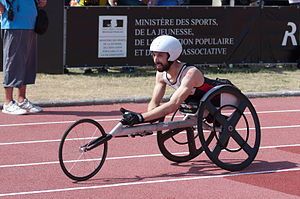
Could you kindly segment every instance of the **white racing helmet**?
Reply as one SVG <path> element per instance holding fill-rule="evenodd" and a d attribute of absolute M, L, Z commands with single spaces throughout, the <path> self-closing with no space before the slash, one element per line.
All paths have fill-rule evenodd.
<path fill-rule="evenodd" d="M 153 40 L 150 46 L 150 51 L 153 52 L 167 52 L 169 55 L 168 61 L 175 61 L 181 55 L 182 51 L 182 46 L 178 39 L 175 38 L 175 37 L 167 35 L 162 35 L 160 36 L 159 36 Z"/>

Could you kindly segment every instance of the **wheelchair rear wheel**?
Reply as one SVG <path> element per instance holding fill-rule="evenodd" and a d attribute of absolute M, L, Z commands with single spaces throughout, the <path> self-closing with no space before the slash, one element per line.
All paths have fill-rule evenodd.
<path fill-rule="evenodd" d="M 236 87 L 228 85 L 222 85 L 214 88 L 205 94 L 201 100 L 199 109 L 197 122 L 198 132 L 202 147 L 209 158 L 213 162 L 218 166 L 226 170 L 233 171 L 241 170 L 250 165 L 255 158 L 258 152 L 261 138 L 261 133 L 259 119 L 253 106 L 247 97 L 243 94 Z M 213 118 L 211 125 L 213 128 L 213 132 L 206 132 L 202 126 L 207 114 L 210 114 Z M 212 133 L 215 135 L 211 142 L 206 142 L 210 138 Z M 216 106 L 215 100 L 220 99 L 220 104 Z"/>
<path fill-rule="evenodd" d="M 198 133 L 193 126 L 188 128 L 185 128 L 169 130 L 165 132 L 159 131 L 157 133 L 157 140 L 159 148 L 162 154 L 170 161 L 179 163 L 182 162 L 186 162 L 193 159 L 198 156 L 203 152 L 203 148 L 201 147 L 201 143 L 197 140 L 198 134 L 197 136 Z M 213 134 L 210 134 L 212 135 L 208 138 L 207 142 L 210 142 L 213 138 Z M 171 120 L 173 121 L 174 117 L 174 114 Z"/>

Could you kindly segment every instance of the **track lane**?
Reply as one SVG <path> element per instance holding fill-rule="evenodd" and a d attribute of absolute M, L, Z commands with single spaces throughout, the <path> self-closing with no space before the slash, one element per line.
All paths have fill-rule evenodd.
<path fill-rule="evenodd" d="M 18 193 L 10 197 L 41 198 L 57 197 L 61 198 L 83 197 L 89 193 L 97 196 L 105 194 L 106 198 L 115 198 L 115 192 L 122 193 L 122 198 L 170 198 L 180 198 L 188 196 L 196 198 L 200 196 L 209 198 L 216 197 L 229 198 L 230 194 L 226 192 L 233 187 L 241 187 L 234 190 L 235 196 L 243 196 L 242 190 L 246 189 L 251 193 L 249 198 L 265 196 L 269 198 L 276 196 L 280 198 L 298 198 L 297 193 L 291 192 L 286 193 L 273 187 L 261 187 L 257 185 L 227 178 L 234 178 L 238 176 L 219 176 L 229 173 L 217 167 L 208 160 L 206 155 L 202 154 L 193 161 L 183 164 L 173 164 L 161 156 L 125 159 L 107 160 L 104 165 L 103 170 L 88 182 L 73 184 L 61 171 L 58 164 L 7 168 L 0 168 L 2 179 L 9 179 L 4 187 L 0 187 L 0 194 L 7 193 Z M 257 175 L 261 178 L 270 176 L 270 174 L 264 175 L 252 173 L 258 171 L 270 172 L 278 170 L 290 179 L 300 177 L 296 169 L 300 167 L 295 160 L 300 159 L 298 152 L 299 146 L 291 146 L 291 150 L 285 147 L 261 149 L 256 159 L 251 166 L 241 172 L 251 172 L 247 175 Z M 109 144 L 108 157 L 118 157 L 125 156 L 125 152 L 132 155 L 138 152 L 145 152 L 145 154 L 159 154 L 156 144 L 155 136 L 142 138 L 130 139 L 125 138 L 112 140 Z M 46 155 L 51 161 L 57 154 L 56 143 L 37 143 L 35 144 L 19 144 L 15 148 L 21 151 L 13 151 L 6 157 L 2 159 L 0 164 L 3 165 L 2 160 L 7 159 L 12 162 L 21 159 L 15 154 L 19 153 L 24 156 L 24 161 L 31 159 L 38 161 Z M 299 144 L 298 127 L 276 129 L 266 126 L 271 128 L 262 129 L 262 144 L 284 144 Z M 0 127 L 3 138 L 8 133 L 18 141 L 29 140 L 33 140 L 36 136 L 43 139 L 59 137 L 61 133 L 56 133 L 55 127 L 59 131 L 69 125 L 61 124 L 55 124 L 48 128 L 43 128 L 39 131 L 34 128 L 22 128 L 22 132 L 14 135 L 11 129 L 2 133 L 4 128 L 16 128 L 14 127 Z M 261 104 L 268 101 L 262 98 L 262 102 L 255 102 L 257 111 L 272 111 Z M 55 121 L 82 118 L 79 114 L 71 117 L 59 116 L 50 121 Z M 41 151 L 39 155 L 28 156 L 34 152 L 33 146 L 46 149 Z M 259 115 L 262 124 L 271 124 L 269 117 Z M 286 121 L 282 119 L 284 125 L 300 125 L 295 121 Z M 279 117 L 292 119 L 298 116 L 284 114 Z M 102 118 L 102 116 L 90 114 L 85 108 L 85 116 L 90 115 L 96 118 Z M 102 113 L 104 118 L 112 118 L 116 116 Z M 48 193 L 35 193 L 29 191 L 44 191 Z M 0 146 L 1 151 L 8 145 Z M 284 108 L 290 109 L 288 102 Z M 190 187 L 184 190 L 177 187 Z M 142 110 L 143 106 L 139 105 L 138 109 Z M 40 122 L 47 121 L 41 117 Z M 27 134 L 24 138 L 19 134 Z M 29 192 L 23 195 L 19 192 Z M 261 105 L 265 109 L 258 109 Z M 280 126 L 278 120 L 275 125 Z M 55 107 L 48 109 L 54 111 Z M 277 117 L 277 113 L 271 113 Z M 75 110 L 79 112 L 80 107 Z M 9 151 L 9 147 L 4 150 Z M 48 192 L 46 190 L 56 190 Z M 119 107 L 114 109 L 118 111 Z"/>
<path fill-rule="evenodd" d="M 43 162 L 53 162 L 57 161 L 57 154 L 56 152 L 59 146 L 60 139 L 56 139 L 54 140 L 45 140 L 29 141 L 18 143 L 0 143 L 0 147 L 1 151 L 7 151 L 2 156 L 0 167 L 1 169 L 1 165 L 26 164 L 36 163 Z M 108 146 L 109 148 L 108 153 L 109 157 L 121 157 L 141 155 L 148 154 L 161 154 L 157 146 L 156 137 L 155 135 L 145 137 L 127 138 L 117 138 L 110 141 Z M 284 133 L 283 132 L 284 129 L 288 129 L 290 128 L 283 127 L 275 129 L 271 128 L 264 129 L 262 126 L 262 139 L 261 148 L 267 147 L 272 146 L 270 147 L 285 145 L 295 145 L 300 144 L 300 138 L 298 135 L 300 130 L 300 126 L 298 127 L 294 127 Z M 285 137 L 287 132 L 290 136 L 294 138 L 293 140 L 286 140 Z M 29 156 L 25 154 L 33 154 Z M 46 157 L 45 154 L 49 154 Z M 14 157 L 13 159 L 9 157 Z"/>
<path fill-rule="evenodd" d="M 206 176 L 206 177 L 193 179 L 195 180 L 201 180 L 209 176 L 222 175 L 229 175 L 233 173 L 222 170 L 217 167 L 207 159 L 205 155 L 202 155 L 191 162 L 180 164 L 173 164 L 168 161 L 162 156 L 151 157 L 149 164 L 149 158 L 139 158 L 107 160 L 102 170 L 92 179 L 86 182 L 78 183 L 73 190 L 69 190 L 71 181 L 62 173 L 58 165 L 59 164 L 49 165 L 33 166 L 18 168 L 1 168 L 1 171 L 5 173 L 2 177 L 6 180 L 6 185 L 13 185 L 17 180 L 20 190 L 18 190 L 16 186 L 8 186 L 19 192 L 37 191 L 42 192 L 48 190 L 53 190 L 50 192 L 59 192 L 60 188 L 66 191 L 79 191 L 82 184 L 85 189 L 94 189 L 89 186 L 98 186 L 97 188 L 102 189 L 109 185 L 112 189 L 116 186 L 125 186 L 124 183 L 128 186 L 140 185 L 138 182 L 153 183 L 161 183 L 156 181 L 168 182 L 169 179 L 181 181 L 188 177 L 201 176 Z M 299 168 L 293 161 L 300 158 L 299 154 L 296 156 L 282 150 L 278 152 L 278 148 L 269 148 L 261 149 L 259 154 L 254 162 L 248 168 L 240 173 L 258 172 L 258 171 L 267 173 L 271 171 Z M 39 190 L 32 190 L 32 187 L 36 178 L 37 176 L 39 179 Z M 9 177 L 16 174 L 19 176 L 12 178 Z M 56 186 L 49 186 L 49 183 Z"/>

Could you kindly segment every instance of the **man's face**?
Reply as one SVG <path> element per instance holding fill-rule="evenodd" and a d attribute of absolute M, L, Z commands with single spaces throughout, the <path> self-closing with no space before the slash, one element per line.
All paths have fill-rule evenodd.
<path fill-rule="evenodd" d="M 161 72 L 166 71 L 168 71 L 170 67 L 170 65 L 168 61 L 169 56 L 168 53 L 164 52 L 153 52 L 153 60 L 156 67 L 157 71 Z"/>

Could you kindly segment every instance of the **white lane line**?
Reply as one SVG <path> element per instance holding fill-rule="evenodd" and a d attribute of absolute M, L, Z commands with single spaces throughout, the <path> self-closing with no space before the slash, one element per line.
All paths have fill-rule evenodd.
<path fill-rule="evenodd" d="M 55 122 L 46 122 L 28 123 L 10 124 L 0 124 L 0 127 L 6 127 L 23 126 L 42 125 L 62 124 L 73 123 L 76 121 L 57 121 Z M 258 111 L 257 114 L 272 113 L 276 113 L 293 112 L 300 112 L 300 109 L 295 109 L 297 110 L 287 110 L 269 111 Z M 120 121 L 121 118 L 113 118 L 111 119 L 95 119 L 95 121 L 101 122 L 116 121 Z M 245 114 L 249 114 L 249 112 L 245 112 Z M 166 116 L 169 118 L 171 118 L 171 116 Z M 184 117 L 182 116 L 175 116 L 178 117 Z"/>
<path fill-rule="evenodd" d="M 300 110 L 300 109 L 295 109 L 297 110 L 283 110 L 269 111 L 257 111 L 258 114 L 269 113 L 277 113 L 292 112 L 299 112 Z"/>
<path fill-rule="evenodd" d="M 0 146 L 9 145 L 24 144 L 29 144 L 42 143 L 55 142 L 59 142 L 62 140 L 60 139 L 55 139 L 53 140 L 44 140 L 28 141 L 15 142 L 5 143 L 0 143 Z M 98 137 L 90 138 L 92 137 L 88 137 L 84 138 L 80 138 L 66 139 L 66 141 L 75 140 L 88 140 L 95 139 Z"/>
<path fill-rule="evenodd" d="M 57 161 L 52 161 L 50 162 L 29 163 L 20 164 L 4 165 L 0 165 L 0 168 L 20 167 L 31 166 L 47 165 L 54 164 L 59 164 L 59 162 Z M 164 156 L 161 154 L 148 154 L 146 155 L 137 155 L 129 156 L 113 157 L 109 157 L 105 159 L 107 160 L 112 160 L 125 159 L 140 158 L 159 157 Z M 300 144 L 292 144 L 290 145 L 285 145 L 269 146 L 265 146 L 259 148 L 261 149 L 272 149 L 276 148 L 295 147 L 300 147 Z M 179 155 L 188 154 L 188 152 L 181 152 L 177 153 L 172 153 L 175 155 Z M 89 160 L 84 160 L 87 161 L 94 161 L 99 159 L 91 159 Z"/>
<path fill-rule="evenodd" d="M 7 165 L 0 165 L 0 168 L 17 167 L 30 166 L 32 166 L 46 165 L 51 164 L 59 164 L 59 162 L 57 161 L 53 161 L 51 162 L 32 163 L 21 164 Z M 140 158 L 151 157 L 155 157 L 162 156 L 162 154 L 152 154 L 148 155 L 139 155 L 131 156 L 115 157 L 109 157 L 105 159 L 107 160 L 112 160 L 123 159 Z M 185 152 L 181 153 L 174 153 L 174 155 L 175 155 L 185 154 Z M 88 161 L 94 161 L 99 159 L 91 159 Z"/>
<path fill-rule="evenodd" d="M 52 140 L 44 140 L 28 141 L 12 142 L 4 143 L 0 143 L 0 146 L 10 145 L 23 144 L 31 144 L 40 143 L 55 142 L 59 142 L 62 140 L 60 139 L 54 139 Z M 300 128 L 300 125 L 292 125 L 288 126 L 277 126 L 265 127 L 261 127 L 261 130 L 268 129 L 273 129 L 290 128 Z M 244 129 L 236 129 L 239 130 L 246 130 Z M 253 129 L 255 128 L 251 128 L 249 129 Z M 157 135 L 155 134 L 154 134 L 152 135 Z"/>
<path fill-rule="evenodd" d="M 27 126 L 40 125 L 44 125 L 61 124 L 73 123 L 76 121 L 57 121 L 55 122 L 43 122 L 31 123 L 27 123 L 11 124 L 1 124 L 0 127 L 6 127 L 23 126 Z M 102 122 L 113 121 L 117 120 L 118 121 L 121 119 L 117 119 L 113 118 L 114 119 L 100 119 L 96 120 L 95 118 L 95 121 Z"/>
<path fill-rule="evenodd" d="M 14 142 L 4 143 L 0 143 L 0 146 L 10 145 L 23 144 L 29 144 L 42 143 L 53 142 L 57 142 L 61 141 L 60 139 L 57 139 L 53 140 L 44 140 L 32 141 L 28 141 Z"/>
<path fill-rule="evenodd" d="M 299 171 L 300 169 L 299 167 L 295 168 L 289 169 L 269 170 L 252 172 L 239 173 L 223 174 L 211 175 L 207 176 L 189 177 L 178 178 L 174 179 L 156 180 L 139 182 L 121 183 L 104 185 L 92 186 L 78 187 L 66 188 L 47 190 L 32 191 L 24 192 L 6 193 L 0 194 L 0 197 L 13 196 L 27 195 L 34 194 L 49 193 L 60 192 L 73 191 L 80 190 L 97 189 L 108 188 L 126 186 L 140 185 L 149 184 L 153 184 L 171 182 L 189 181 L 196 180 L 206 179 L 219 178 L 230 177 L 248 175 L 262 174 L 275 173 L 286 172 Z"/>

